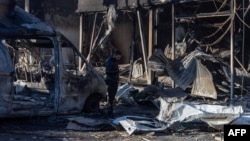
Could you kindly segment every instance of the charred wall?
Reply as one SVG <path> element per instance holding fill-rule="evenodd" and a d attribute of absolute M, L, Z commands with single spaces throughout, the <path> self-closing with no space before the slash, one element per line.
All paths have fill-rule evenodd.
<path fill-rule="evenodd" d="M 30 13 L 34 15 L 43 20 L 54 27 L 68 38 L 74 45 L 78 47 L 79 43 L 79 15 L 74 12 L 77 8 L 77 0 L 30 0 Z M 17 4 L 21 7 L 24 8 L 24 6 L 25 0 L 17 0 Z"/>

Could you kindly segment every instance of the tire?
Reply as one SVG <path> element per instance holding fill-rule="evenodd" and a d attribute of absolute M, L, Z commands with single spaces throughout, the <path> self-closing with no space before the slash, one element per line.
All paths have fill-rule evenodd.
<path fill-rule="evenodd" d="M 97 93 L 91 93 L 93 94 L 89 94 L 91 95 L 86 99 L 82 112 L 87 113 L 94 113 L 99 112 L 100 108 L 99 105 L 101 98 L 101 94 Z"/>

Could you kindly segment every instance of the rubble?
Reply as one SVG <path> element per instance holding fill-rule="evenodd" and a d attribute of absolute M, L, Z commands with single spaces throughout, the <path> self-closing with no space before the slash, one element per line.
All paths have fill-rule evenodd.
<path fill-rule="evenodd" d="M 187 54 L 180 58 L 173 61 L 169 60 L 163 53 L 160 49 L 152 55 L 149 60 L 148 65 L 153 71 L 158 72 L 162 72 L 167 71 L 168 74 L 177 85 L 179 87 L 183 90 L 185 90 L 189 87 L 192 87 L 192 91 L 189 93 L 192 95 L 210 98 L 217 99 L 219 93 L 221 92 L 228 93 L 229 88 L 228 86 L 230 79 L 229 74 L 230 76 L 229 69 L 230 67 L 222 62 L 216 59 L 211 55 L 203 52 L 197 49 L 192 52 Z M 244 80 L 244 85 L 248 85 L 248 81 L 250 78 L 250 74 L 235 67 L 235 82 L 234 86 L 242 88 L 241 83 L 243 77 Z M 201 62 L 210 62 L 205 65 Z M 220 80 L 224 78 L 224 81 Z M 164 75 L 167 76 L 167 74 Z"/>

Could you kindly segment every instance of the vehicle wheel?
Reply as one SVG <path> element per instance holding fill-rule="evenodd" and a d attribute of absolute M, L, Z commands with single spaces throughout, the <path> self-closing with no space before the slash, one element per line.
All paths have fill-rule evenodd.
<path fill-rule="evenodd" d="M 101 99 L 101 95 L 98 93 L 93 93 L 86 99 L 82 112 L 87 113 L 94 113 L 99 111 L 99 104 Z"/>

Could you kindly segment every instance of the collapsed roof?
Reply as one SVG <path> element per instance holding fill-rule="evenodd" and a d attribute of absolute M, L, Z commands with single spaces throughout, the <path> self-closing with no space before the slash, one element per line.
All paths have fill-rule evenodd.
<path fill-rule="evenodd" d="M 78 0 L 78 8 L 76 12 L 78 13 L 85 12 L 92 12 L 105 11 L 106 9 L 105 5 L 106 6 L 110 4 L 115 4 L 119 10 L 120 9 L 134 8 L 141 7 L 146 7 L 150 6 L 163 4 L 170 3 L 181 3 L 197 1 L 206 1 L 204 0 Z"/>

